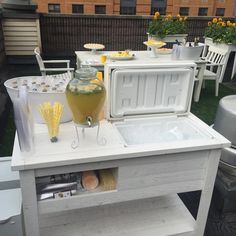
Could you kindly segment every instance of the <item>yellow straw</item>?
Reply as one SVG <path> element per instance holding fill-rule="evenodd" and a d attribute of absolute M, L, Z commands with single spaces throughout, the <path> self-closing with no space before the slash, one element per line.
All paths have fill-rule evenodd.
<path fill-rule="evenodd" d="M 40 104 L 39 109 L 38 107 L 39 112 L 47 125 L 49 134 L 50 137 L 52 142 L 56 142 L 59 130 L 59 126 L 61 117 L 63 110 L 63 106 L 61 103 L 57 102 L 55 102 L 53 106 L 52 106 L 50 102 L 46 102 L 42 104 Z"/>

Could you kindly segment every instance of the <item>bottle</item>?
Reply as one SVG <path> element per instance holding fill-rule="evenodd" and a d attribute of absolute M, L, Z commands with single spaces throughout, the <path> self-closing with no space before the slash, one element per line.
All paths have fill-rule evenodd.
<path fill-rule="evenodd" d="M 198 36 L 197 38 L 196 36 L 194 39 L 194 47 L 198 46 L 199 40 Z"/>
<path fill-rule="evenodd" d="M 92 127 L 98 125 L 99 119 L 99 114 L 103 106 L 105 100 L 106 92 L 105 88 L 102 81 L 96 78 L 97 70 L 94 68 L 88 66 L 84 66 L 79 69 L 75 72 L 75 76 L 68 84 L 66 88 L 66 93 L 67 101 L 72 112 L 73 118 L 74 123 L 82 127 Z"/>

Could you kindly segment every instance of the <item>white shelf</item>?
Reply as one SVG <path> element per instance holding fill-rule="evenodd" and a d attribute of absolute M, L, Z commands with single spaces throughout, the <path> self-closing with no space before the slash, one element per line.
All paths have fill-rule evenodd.
<path fill-rule="evenodd" d="M 192 235 L 195 226 L 195 222 L 193 218 L 177 195 L 169 195 L 156 198 L 144 199 L 103 206 L 83 209 L 64 215 L 57 215 L 53 217 L 42 215 L 40 219 L 41 231 L 41 235 L 54 236 L 61 236 L 65 235 L 76 236 L 131 236 L 129 235 L 142 236 L 146 235 L 148 236 L 181 235 Z"/>

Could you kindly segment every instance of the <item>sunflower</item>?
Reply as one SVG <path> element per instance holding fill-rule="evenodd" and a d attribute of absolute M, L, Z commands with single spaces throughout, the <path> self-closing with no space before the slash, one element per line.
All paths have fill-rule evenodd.
<path fill-rule="evenodd" d="M 160 12 L 157 11 L 157 13 L 156 11 L 154 17 L 158 18 L 159 16 L 160 18 Z"/>
<path fill-rule="evenodd" d="M 217 18 L 213 18 L 212 22 L 215 23 L 217 23 Z"/>

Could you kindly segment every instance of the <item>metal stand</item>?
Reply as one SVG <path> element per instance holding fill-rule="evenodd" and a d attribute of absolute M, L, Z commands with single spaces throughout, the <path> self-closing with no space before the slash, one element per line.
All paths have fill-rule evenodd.
<path fill-rule="evenodd" d="M 72 148 L 75 149 L 79 147 L 79 128 L 82 129 L 82 137 L 84 140 L 85 136 L 85 128 L 92 128 L 96 126 L 97 126 L 97 128 L 96 141 L 98 145 L 102 145 L 102 146 L 106 145 L 107 141 L 104 137 L 99 137 L 100 131 L 100 122 L 98 122 L 98 124 L 92 127 L 88 126 L 80 126 L 76 124 L 75 123 L 76 136 L 75 141 L 74 139 L 71 145 Z"/>

